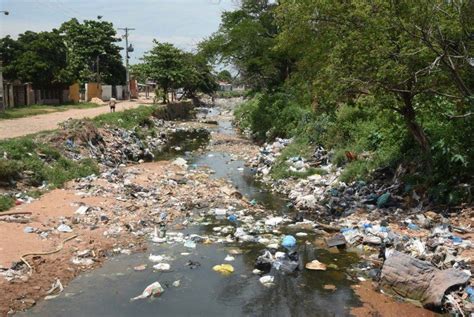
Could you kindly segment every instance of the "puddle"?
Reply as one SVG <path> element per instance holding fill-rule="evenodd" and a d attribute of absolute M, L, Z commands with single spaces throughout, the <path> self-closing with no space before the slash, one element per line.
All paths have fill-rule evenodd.
<path fill-rule="evenodd" d="M 172 159 L 178 156 L 182 156 L 190 152 L 195 151 L 209 143 L 210 136 L 209 133 L 206 129 L 198 129 L 189 131 L 183 129 L 181 130 L 177 130 L 169 136 L 169 142 L 158 152 L 154 153 L 156 161 L 163 160 L 167 160 Z"/>
<path fill-rule="evenodd" d="M 269 288 L 260 284 L 258 276 L 252 274 L 255 260 L 264 247 L 259 244 L 197 244 L 196 249 L 187 249 L 181 244 L 163 245 L 149 244 L 148 253 L 119 256 L 109 259 L 102 268 L 83 274 L 71 282 L 62 294 L 54 300 L 42 302 L 29 311 L 18 316 L 209 316 L 348 316 L 350 308 L 361 304 L 351 288 L 352 283 L 347 277 L 347 270 L 360 260 L 355 252 L 343 251 L 332 252 L 317 247 L 318 237 L 311 233 L 306 237 L 297 239 L 300 258 L 299 270 L 288 275 L 273 269 L 271 274 L 275 276 L 275 285 Z M 285 199 L 267 191 L 254 179 L 252 171 L 244 166 L 244 161 L 234 160 L 229 154 L 217 152 L 207 152 L 202 154 L 186 156 L 192 168 L 207 166 L 215 171 L 212 177 L 229 179 L 248 200 L 254 199 L 276 214 L 288 212 Z M 230 262 L 235 270 L 230 276 L 223 276 L 213 271 L 212 266 L 223 263 L 229 249 L 239 247 L 244 253 L 240 255 L 235 255 L 235 262 Z M 166 290 L 161 297 L 130 302 L 130 298 L 139 295 L 145 287 L 158 280 Z M 147 258 L 150 253 L 172 256 L 171 272 L 154 272 L 151 268 L 152 264 Z M 232 225 L 228 220 L 209 218 L 213 224 L 195 224 L 183 231 L 184 234 L 210 234 L 214 225 Z M 324 271 L 310 271 L 304 269 L 304 264 L 316 258 L 325 264 L 333 264 L 337 266 Z M 220 122 L 216 130 L 234 132 L 229 122 Z M 135 272 L 132 267 L 147 263 L 147 271 Z M 200 266 L 192 269 L 186 264 L 190 261 L 199 262 Z M 323 287 L 328 284 L 335 285 L 336 290 L 327 290 Z M 180 286 L 176 288 L 171 284 L 177 280 L 181 280 Z M 190 252 L 190 255 L 181 255 L 182 252 Z"/>

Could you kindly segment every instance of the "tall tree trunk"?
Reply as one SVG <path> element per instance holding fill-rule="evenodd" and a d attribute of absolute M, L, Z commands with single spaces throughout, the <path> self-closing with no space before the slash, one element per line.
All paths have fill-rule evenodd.
<path fill-rule="evenodd" d="M 167 104 L 168 102 L 168 89 L 167 87 L 163 87 L 164 92 L 163 95 L 163 103 Z"/>
<path fill-rule="evenodd" d="M 408 129 L 414 139 L 419 145 L 423 155 L 423 158 L 426 164 L 428 171 L 431 171 L 432 167 L 432 160 L 431 145 L 429 140 L 423 128 L 416 120 L 416 114 L 415 110 L 413 106 L 413 98 L 411 94 L 407 93 L 403 93 L 402 98 L 404 102 L 404 106 L 401 110 L 401 113 L 404 119 Z"/>

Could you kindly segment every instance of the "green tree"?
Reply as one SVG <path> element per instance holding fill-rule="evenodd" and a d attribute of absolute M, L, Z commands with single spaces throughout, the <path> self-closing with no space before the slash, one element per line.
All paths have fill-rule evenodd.
<path fill-rule="evenodd" d="M 231 83 L 233 80 L 231 73 L 227 70 L 222 70 L 217 74 L 217 78 L 219 81 L 223 81 L 229 83 Z"/>
<path fill-rule="evenodd" d="M 274 50 L 278 29 L 275 19 L 275 10 L 278 6 L 270 1 L 254 0 L 243 0 L 241 7 L 237 10 L 223 13 L 220 27 L 218 31 L 199 45 L 201 51 L 216 62 L 231 64 L 236 68 L 244 83 L 257 89 L 277 87 L 288 78 L 291 71 L 292 61 L 286 55 Z"/>
<path fill-rule="evenodd" d="M 182 83 L 182 86 L 185 92 L 185 96 L 189 98 L 196 98 L 197 93 L 199 92 L 210 95 L 214 93 L 218 89 L 218 85 L 215 77 L 212 73 L 212 68 L 207 61 L 207 59 L 202 54 L 185 53 L 183 62 L 185 66 L 186 70 L 186 74 L 185 78 Z"/>
<path fill-rule="evenodd" d="M 19 80 L 23 82 L 31 82 L 35 88 L 42 88 L 63 87 L 68 85 L 71 81 L 66 71 L 67 64 L 66 57 L 66 49 L 62 38 L 56 29 L 51 32 L 41 32 L 37 33 L 30 31 L 20 34 L 16 41 L 7 36 L 0 41 L 0 51 L 3 59 L 4 67 L 4 77 L 8 80 Z"/>
<path fill-rule="evenodd" d="M 130 65 L 129 71 L 131 76 L 132 77 L 142 83 L 145 83 L 148 79 L 146 69 L 146 65 L 142 63 L 140 63 L 136 64 Z"/>
<path fill-rule="evenodd" d="M 154 41 L 154 47 L 148 52 L 147 52 L 143 58 L 146 76 L 155 81 L 163 90 L 163 102 L 168 103 L 168 92 L 172 89 L 176 89 L 180 87 L 184 81 L 187 75 L 187 70 L 184 62 L 185 56 L 183 52 L 172 44 L 168 43 L 161 43 L 155 40 Z"/>
<path fill-rule="evenodd" d="M 67 48 L 68 71 L 74 79 L 83 82 L 98 80 L 97 71 L 99 65 L 100 77 L 101 82 L 109 84 L 125 84 L 125 70 L 120 53 L 121 49 L 117 44 L 120 40 L 117 35 L 112 23 L 104 21 L 86 20 L 81 23 L 75 18 L 62 24 L 60 30 L 64 37 L 64 41 Z"/>
<path fill-rule="evenodd" d="M 441 30 L 441 34 L 454 32 L 452 38 L 462 37 L 463 29 L 460 25 L 462 12 L 453 7 L 455 2 L 438 1 L 434 3 L 423 1 L 361 1 L 337 2 L 322 0 L 303 0 L 298 2 L 287 0 L 282 2 L 277 12 L 282 31 L 279 35 L 279 49 L 298 59 L 298 68 L 300 75 L 311 83 L 311 89 L 319 103 L 329 103 L 335 105 L 341 102 L 350 102 L 362 95 L 370 94 L 376 96 L 377 104 L 383 108 L 391 110 L 399 114 L 405 122 L 409 132 L 419 145 L 429 166 L 431 158 L 431 143 L 417 115 L 430 103 L 417 100 L 431 98 L 435 95 L 452 91 L 455 81 L 448 79 L 448 71 L 436 66 L 438 58 L 448 58 L 442 53 L 437 53 L 428 47 L 426 41 L 420 40 L 420 36 L 408 31 L 421 28 L 429 31 L 438 22 L 437 28 Z M 441 17 L 447 14 L 451 16 L 447 19 Z"/>

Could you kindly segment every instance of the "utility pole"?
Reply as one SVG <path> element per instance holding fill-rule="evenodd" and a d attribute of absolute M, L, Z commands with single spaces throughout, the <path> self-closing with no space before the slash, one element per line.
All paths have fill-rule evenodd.
<path fill-rule="evenodd" d="M 5 111 L 6 107 L 5 106 L 5 100 L 3 82 L 3 73 L 2 75 L 3 69 L 3 60 L 1 55 L 0 58 L 0 112 L 1 112 Z M 9 14 L 9 11 L 0 11 L 0 13 L 2 13 L 6 16 L 10 15 Z"/>
<path fill-rule="evenodd" d="M 126 75 L 126 79 L 128 99 L 131 100 L 130 85 L 129 66 L 129 52 L 133 51 L 133 49 L 130 50 L 128 43 L 129 30 L 130 31 L 135 30 L 134 28 L 130 28 L 127 27 L 123 28 L 119 28 L 117 29 L 125 31 L 125 57 Z"/>
<path fill-rule="evenodd" d="M 3 62 L 0 58 L 0 112 L 6 111 L 5 110 L 5 99 L 3 85 L 3 73 L 2 75 L 3 67 Z"/>

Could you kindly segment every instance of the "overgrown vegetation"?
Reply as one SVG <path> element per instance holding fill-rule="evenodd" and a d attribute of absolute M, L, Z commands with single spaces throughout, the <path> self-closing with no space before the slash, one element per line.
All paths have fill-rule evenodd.
<path fill-rule="evenodd" d="M 376 170 L 387 167 L 393 171 L 403 165 L 406 183 L 428 192 L 434 201 L 454 204 L 472 199 L 469 192 L 473 183 L 474 97 L 474 69 L 472 61 L 474 54 L 474 44 L 469 35 L 474 32 L 474 23 L 469 17 L 474 7 L 473 2 L 457 1 L 414 2 L 410 1 L 354 1 L 338 3 L 323 0 L 281 1 L 277 2 L 248 0 L 242 2 L 239 10 L 223 13 L 220 30 L 200 45 L 203 51 L 221 62 L 232 64 L 242 76 L 239 80 L 251 87 L 254 96 L 240 107 L 236 113 L 238 122 L 242 128 L 250 131 L 256 140 L 270 140 L 276 137 L 294 137 L 295 143 L 284 151 L 273 174 L 278 177 L 285 176 L 284 159 L 320 145 L 331 151 L 333 163 L 347 165 L 341 178 L 345 181 L 369 178 Z"/>
<path fill-rule="evenodd" d="M 107 125 L 114 126 L 126 129 L 131 129 L 137 126 L 145 126 L 150 124 L 150 118 L 154 112 L 157 108 L 157 106 L 140 106 L 134 109 L 126 110 L 122 112 L 109 113 L 100 115 L 92 119 L 95 124 L 100 127 Z"/>
<path fill-rule="evenodd" d="M 14 119 L 55 112 L 59 112 L 66 111 L 70 109 L 86 109 L 98 107 L 99 105 L 92 103 L 80 103 L 78 104 L 50 105 L 35 105 L 20 107 L 6 109 L 6 110 L 0 113 L 0 119 Z"/>
<path fill-rule="evenodd" d="M 10 140 L 0 141 L 0 153 L 6 153 L 7 159 L 0 159 L 0 182 L 7 183 L 11 183 L 21 178 L 27 183 L 32 186 L 38 186 L 45 183 L 52 188 L 60 187 L 67 181 L 73 179 L 99 173 L 98 165 L 93 160 L 87 159 L 77 161 L 73 161 L 66 158 L 56 149 L 52 146 L 38 141 L 31 137 L 23 137 Z"/>

